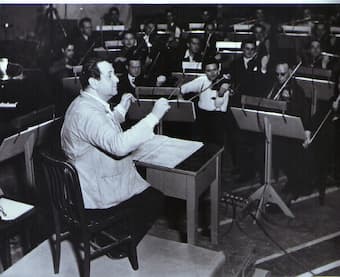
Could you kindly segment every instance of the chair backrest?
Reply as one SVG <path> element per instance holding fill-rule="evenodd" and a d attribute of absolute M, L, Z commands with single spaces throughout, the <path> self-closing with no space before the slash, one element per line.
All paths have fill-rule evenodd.
<path fill-rule="evenodd" d="M 85 226 L 84 204 L 80 186 L 78 174 L 74 166 L 64 159 L 54 158 L 41 151 L 40 155 L 49 193 L 53 207 L 66 222 L 68 224 L 75 225 L 80 224 L 81 226 Z"/>

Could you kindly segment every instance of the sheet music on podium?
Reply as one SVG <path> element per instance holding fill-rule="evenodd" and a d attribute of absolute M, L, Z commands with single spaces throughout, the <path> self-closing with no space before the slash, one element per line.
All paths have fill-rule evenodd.
<path fill-rule="evenodd" d="M 154 138 L 145 143 L 138 148 L 132 155 L 133 159 L 140 162 L 167 167 L 170 168 L 174 168 L 180 163 L 186 159 L 203 146 L 202 142 L 179 139 L 161 135 L 155 135 Z"/>

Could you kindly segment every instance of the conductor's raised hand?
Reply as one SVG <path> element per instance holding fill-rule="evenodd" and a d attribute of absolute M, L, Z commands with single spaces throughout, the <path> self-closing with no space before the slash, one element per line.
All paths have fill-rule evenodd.
<path fill-rule="evenodd" d="M 165 114 L 170 108 L 170 106 L 168 100 L 164 98 L 161 98 L 156 101 L 152 110 L 152 114 L 156 116 L 160 121 Z"/>
<path fill-rule="evenodd" d="M 123 94 L 121 99 L 120 103 L 125 110 L 128 110 L 130 107 L 131 103 L 136 101 L 136 98 L 130 93 L 125 93 L 127 94 Z"/>

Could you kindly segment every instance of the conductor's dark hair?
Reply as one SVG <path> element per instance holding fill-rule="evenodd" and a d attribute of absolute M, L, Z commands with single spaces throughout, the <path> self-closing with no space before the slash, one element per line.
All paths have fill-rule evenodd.
<path fill-rule="evenodd" d="M 109 14 L 111 14 L 114 10 L 119 16 L 120 13 L 118 8 L 116 7 L 111 7 L 109 10 Z"/>
<path fill-rule="evenodd" d="M 78 25 L 80 29 L 86 21 L 87 22 L 91 23 L 92 21 L 89 17 L 85 17 L 81 19 L 80 20 Z"/>
<path fill-rule="evenodd" d="M 91 58 L 84 64 L 80 75 L 80 81 L 82 89 L 85 90 L 89 85 L 89 80 L 90 78 L 94 78 L 98 80 L 100 79 L 100 75 L 101 73 L 99 68 L 98 67 L 98 63 L 105 61 L 107 60 L 100 58 Z"/>
<path fill-rule="evenodd" d="M 254 44 L 252 45 L 256 46 L 256 41 L 253 39 L 250 38 L 243 40 L 241 44 L 241 49 L 242 49 L 244 48 L 246 44 Z"/>

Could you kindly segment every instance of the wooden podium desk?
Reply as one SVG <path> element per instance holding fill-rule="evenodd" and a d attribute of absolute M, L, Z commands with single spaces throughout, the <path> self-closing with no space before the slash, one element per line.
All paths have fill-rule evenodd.
<path fill-rule="evenodd" d="M 162 191 L 165 195 L 185 200 L 187 204 L 187 231 L 188 243 L 193 245 L 196 244 L 197 238 L 198 211 L 199 197 L 206 189 L 210 187 L 211 212 L 211 240 L 212 244 L 218 244 L 219 210 L 220 186 L 220 180 L 221 156 L 224 149 L 219 146 L 209 144 L 203 146 L 189 157 L 179 164 L 174 168 L 169 168 L 141 162 L 136 162 L 137 165 L 146 168 L 146 177 L 148 182 L 154 187 Z"/>

